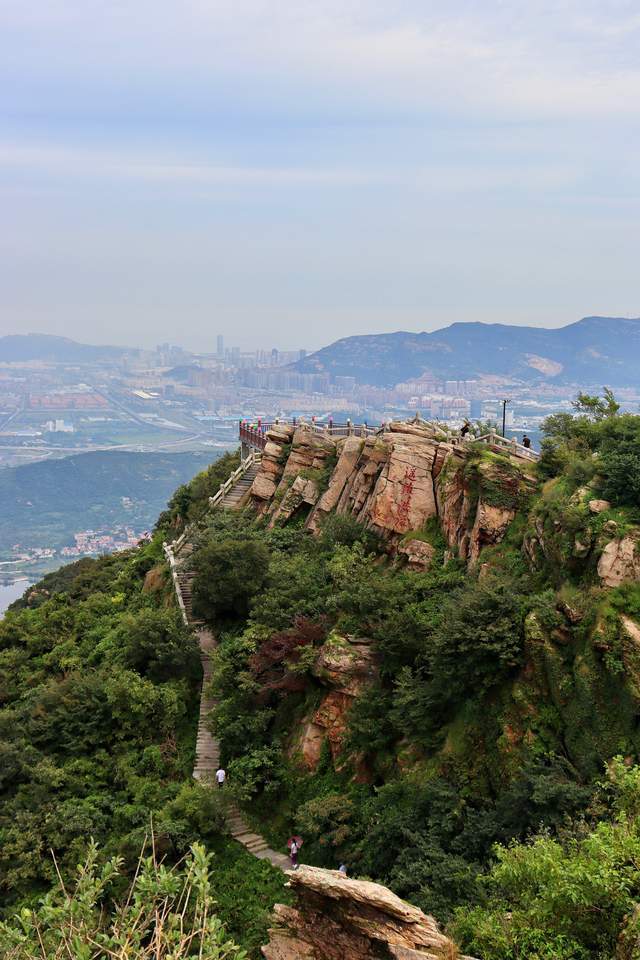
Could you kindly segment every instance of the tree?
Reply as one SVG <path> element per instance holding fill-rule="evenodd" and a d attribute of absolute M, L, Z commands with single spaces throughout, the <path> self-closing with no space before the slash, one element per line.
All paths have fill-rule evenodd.
<path fill-rule="evenodd" d="M 124 614 L 113 634 L 113 641 L 125 665 L 156 682 L 196 672 L 199 660 L 195 641 L 191 635 L 179 622 L 175 612 L 170 610 L 144 608 L 138 611 Z"/>
<path fill-rule="evenodd" d="M 193 604 L 196 615 L 210 621 L 232 616 L 247 617 L 251 600 L 263 588 L 268 576 L 270 554 L 266 546 L 255 540 L 230 540 L 208 542 L 194 554 L 194 566 L 197 571 L 193 586 Z"/>
<path fill-rule="evenodd" d="M 572 405 L 579 414 L 585 415 L 596 421 L 600 421 L 606 418 L 616 416 L 620 408 L 620 404 L 615 399 L 613 392 L 607 387 L 603 387 L 603 396 L 591 395 L 582 392 L 578 393 L 576 400 L 572 401 Z"/>
<path fill-rule="evenodd" d="M 636 907 L 640 891 L 640 832 L 637 815 L 640 804 L 640 769 L 626 765 L 622 758 L 616 758 L 608 768 L 609 809 L 603 818 L 589 829 L 582 820 L 556 837 L 543 833 L 525 842 L 495 847 L 496 861 L 484 882 L 489 899 L 474 910 L 458 910 L 454 931 L 465 947 L 487 960 L 583 960 L 598 957 L 614 957 L 618 960 L 637 960 L 640 920 Z"/>

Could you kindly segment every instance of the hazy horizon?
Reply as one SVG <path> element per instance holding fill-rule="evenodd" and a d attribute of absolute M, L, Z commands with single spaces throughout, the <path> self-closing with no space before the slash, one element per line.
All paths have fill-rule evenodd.
<path fill-rule="evenodd" d="M 563 4 L 437 3 L 412 0 L 266 4 L 253 0 L 174 4 L 139 0 L 132 9 L 89 0 L 79 8 L 66 0 L 41 3 L 1 4 L 0 181 L 4 226 L 0 264 L 0 334 L 34 332 L 56 334 L 87 342 L 148 346 L 169 340 L 195 350 L 213 349 L 216 334 L 241 347 L 318 348 L 340 337 L 366 333 L 433 330 L 456 321 L 559 327 L 589 315 L 638 316 L 637 251 L 640 247 L 640 62 L 637 57 L 640 15 L 629 0 L 566 0 Z"/>
<path fill-rule="evenodd" d="M 147 349 L 157 347 L 161 341 L 155 341 L 146 343 L 136 342 L 132 339 L 119 341 L 108 341 L 103 338 L 89 335 L 77 337 L 68 337 L 76 342 L 96 346 L 106 346 Z M 197 353 L 216 353 L 216 343 L 207 343 L 208 349 L 189 348 L 177 337 L 169 342 L 173 345 Z M 503 325 L 525 327 L 537 327 L 541 329 L 559 329 L 586 318 L 582 317 L 567 324 L 536 324 L 516 323 Z M 419 330 L 389 329 L 378 333 L 428 333 L 443 329 L 451 324 L 447 324 L 442 327 L 435 327 L 431 330 Z M 309 350 L 314 352 L 339 340 L 353 336 L 369 334 L 373 331 L 367 331 L 363 334 L 355 334 L 345 333 L 330 341 L 323 342 Z M 307 348 L 304 344 L 282 342 L 277 344 L 270 342 L 268 346 L 275 346 L 283 351 Z M 28 331 L 20 331 L 18 335 L 37 336 L 64 336 L 56 334 L 49 334 L 43 331 L 32 330 Z M 232 336 L 225 339 L 225 348 L 239 344 Z M 489 326 L 491 321 L 470 321 L 456 321 L 463 323 L 480 323 Z M 640 317 L 610 318 L 612 319 L 627 319 L 640 322 Z M 267 347 L 266 340 L 264 344 L 260 343 L 256 344 L 257 348 Z M 15 335 L 0 332 L 0 337 L 7 335 Z M 588 316 L 598 316 L 593 313 Z"/>

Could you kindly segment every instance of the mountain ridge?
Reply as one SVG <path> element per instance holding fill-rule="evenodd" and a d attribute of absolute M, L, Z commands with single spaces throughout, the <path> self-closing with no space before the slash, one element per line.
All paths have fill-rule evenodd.
<path fill-rule="evenodd" d="M 84 344 L 66 337 L 46 334 L 28 333 L 30 334 L 14 334 L 0 337 L 0 362 L 27 362 L 36 360 L 73 363 L 82 361 L 87 362 L 98 360 L 111 360 L 116 359 L 128 353 L 137 353 L 138 349 L 115 346 Z"/>
<path fill-rule="evenodd" d="M 532 383 L 543 381 L 620 386 L 635 382 L 640 361 L 640 319 L 634 318 L 590 316 L 560 328 L 524 327 L 476 322 L 458 322 L 431 332 L 398 331 L 388 334 L 372 334 L 343 338 L 293 364 L 292 368 L 302 373 L 328 373 L 334 376 L 354 376 L 359 383 L 388 388 L 398 383 L 428 374 L 445 379 L 471 379 L 494 377 Z"/>

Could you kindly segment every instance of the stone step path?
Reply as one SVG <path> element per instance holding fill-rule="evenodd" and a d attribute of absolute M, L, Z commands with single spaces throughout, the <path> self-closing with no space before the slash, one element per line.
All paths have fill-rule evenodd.
<path fill-rule="evenodd" d="M 179 568 L 177 576 L 178 586 L 189 625 L 194 628 L 198 639 L 202 669 L 202 679 L 199 716 L 196 743 L 196 757 L 192 777 L 203 784 L 210 784 L 212 789 L 219 789 L 215 784 L 215 775 L 220 763 L 220 743 L 207 728 L 206 719 L 217 702 L 208 695 L 208 686 L 212 671 L 211 656 L 216 647 L 216 640 L 211 630 L 193 616 L 192 597 L 193 572 Z M 244 820 L 241 811 L 232 802 L 228 807 L 227 822 L 231 835 L 257 858 L 269 860 L 275 867 L 285 870 L 291 866 L 288 856 L 271 849 L 265 839 L 251 830 Z M 244 504 L 258 469 L 256 464 L 240 479 L 218 505 L 224 509 L 237 509 Z M 185 542 L 180 552 L 181 559 L 189 556 L 193 549 L 192 544 Z"/>
<path fill-rule="evenodd" d="M 259 464 L 253 464 L 222 499 L 219 505 L 224 509 L 238 509 L 245 503 L 248 498 L 249 491 L 258 472 L 259 468 Z"/>

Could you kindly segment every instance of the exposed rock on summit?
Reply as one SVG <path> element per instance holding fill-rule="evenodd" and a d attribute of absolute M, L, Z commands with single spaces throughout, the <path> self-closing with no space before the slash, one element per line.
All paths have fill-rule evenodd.
<path fill-rule="evenodd" d="M 283 522 L 303 510 L 308 529 L 315 532 L 320 528 L 323 518 L 332 512 L 351 515 L 389 542 L 389 552 L 404 554 L 411 568 L 424 570 L 431 564 L 434 552 L 424 537 L 406 536 L 423 531 L 430 520 L 437 517 L 449 549 L 471 563 L 476 563 L 484 546 L 500 542 L 516 512 L 521 495 L 531 490 L 533 483 L 526 470 L 507 455 L 448 439 L 442 430 L 421 420 L 393 422 L 373 436 L 336 438 L 329 434 L 319 434 L 303 423 L 288 434 L 282 426 L 269 430 L 261 466 L 251 491 L 257 511 L 269 513 L 270 525 Z"/>

